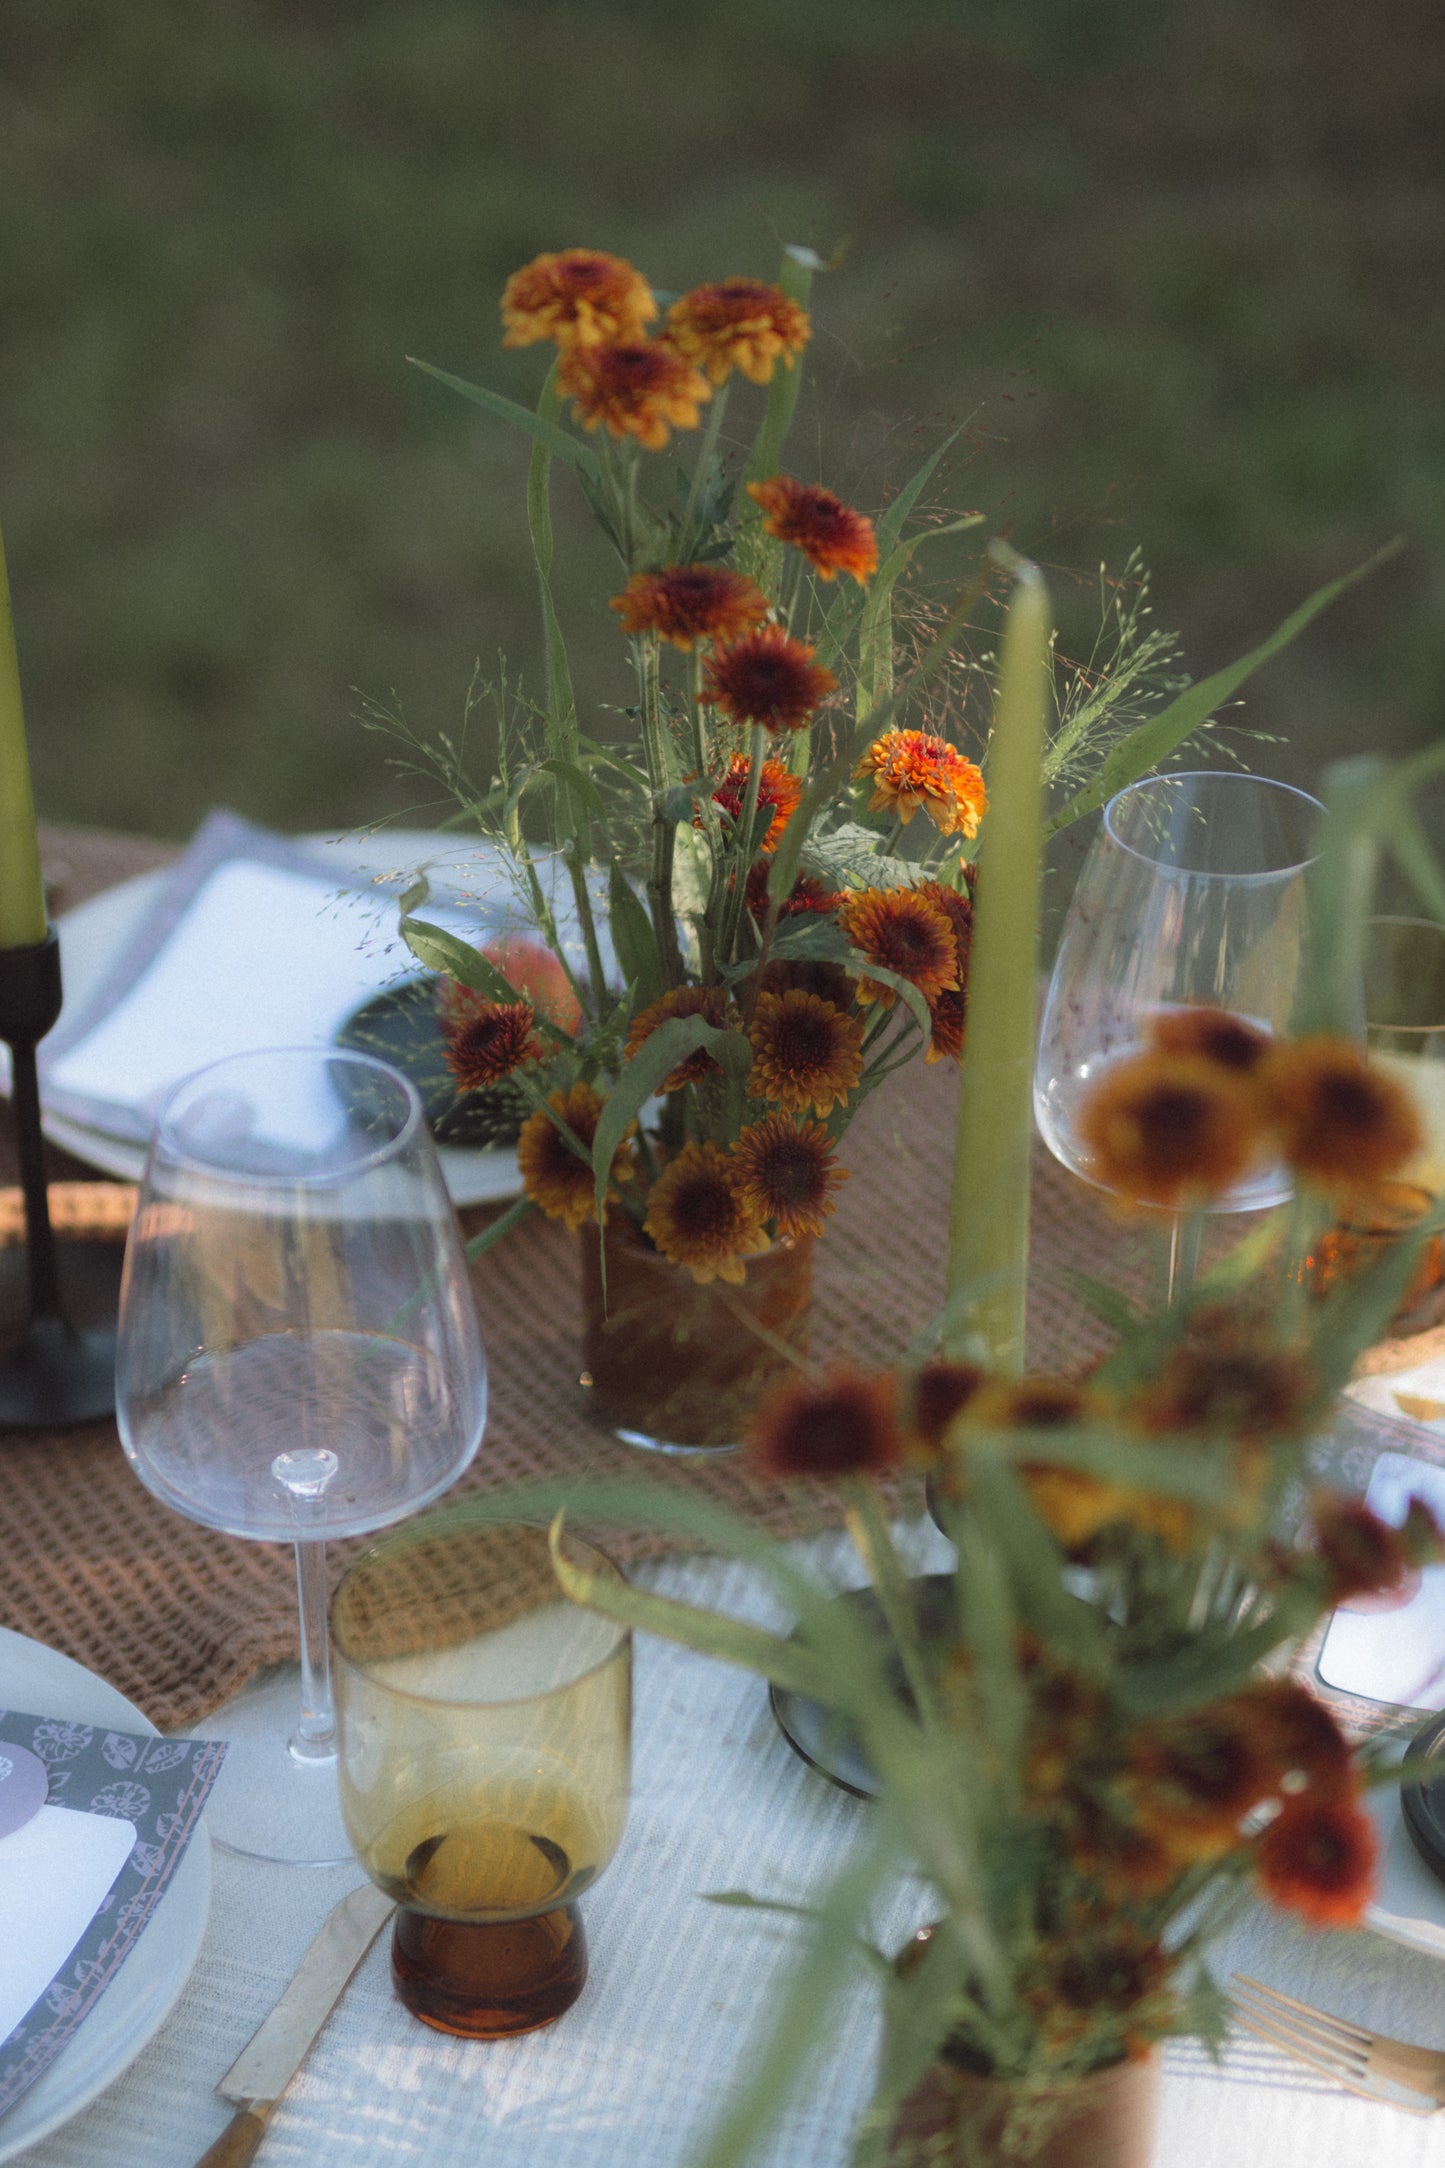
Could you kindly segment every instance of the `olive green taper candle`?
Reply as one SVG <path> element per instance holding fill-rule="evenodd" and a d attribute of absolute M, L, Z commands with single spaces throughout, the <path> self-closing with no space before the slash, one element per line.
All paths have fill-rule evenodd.
<path fill-rule="evenodd" d="M 1016 581 L 1003 637 L 987 775 L 988 799 L 968 979 L 967 1034 L 954 1157 L 944 1340 L 947 1353 L 974 1356 L 1015 1373 L 1023 1367 L 1042 846 L 1043 765 L 1051 697 L 1050 608 L 1046 583 L 1035 565 L 1008 553 Z"/>
<path fill-rule="evenodd" d="M 48 929 L 4 550 L 0 537 L 0 949 L 36 946 L 46 940 Z"/>

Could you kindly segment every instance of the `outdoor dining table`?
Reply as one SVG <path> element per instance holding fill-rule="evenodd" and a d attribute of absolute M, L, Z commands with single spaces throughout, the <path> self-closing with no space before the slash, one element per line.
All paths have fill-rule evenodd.
<path fill-rule="evenodd" d="M 798 1946 L 798 1924 L 784 1914 L 707 1902 L 726 1891 L 803 1903 L 841 1866 L 870 1812 L 792 1754 L 753 1676 L 645 1637 L 636 1648 L 635 1776 L 630 1817 L 618 1860 L 584 1901 L 592 1970 L 580 2002 L 553 2028 L 504 2043 L 469 2043 L 422 2027 L 391 1995 L 385 1935 L 370 1952 L 277 2111 L 259 2158 L 314 2167 L 673 2168 L 694 2159 L 766 2037 Z M 135 1483 L 108 1422 L 46 1439 L 0 1439 L 0 1623 L 67 1652 L 120 1687 L 166 1731 L 237 1737 L 281 1726 L 295 1682 L 264 1668 L 287 1657 L 293 1598 L 286 1553 L 211 1535 L 171 1516 Z M 214 1849 L 210 1914 L 199 1958 L 173 2011 L 141 2056 L 96 2101 L 25 2156 L 39 2168 L 189 2168 L 232 2113 L 212 2089 L 278 1996 L 328 1908 L 362 1877 L 356 1866 L 296 1869 Z M 852 1176 L 819 1258 L 815 1344 L 867 1360 L 893 1357 L 938 1299 L 946 1202 L 952 1079 L 940 1064 L 873 1105 L 850 1146 Z M 1343 2093 L 1244 2035 L 1216 2063 L 1193 2041 L 1166 2045 L 1158 2168 L 1445 2166 L 1445 2118 L 1417 2119 Z M 482 1259 L 475 1277 L 495 1389 L 489 1430 L 468 1488 L 575 1465 L 596 1474 L 627 1465 L 627 1453 L 589 1421 L 576 1380 L 576 1258 L 558 1229 L 533 1223 Z M 1372 1932 L 1308 1934 L 1262 1909 L 1249 1912 L 1215 1955 L 1218 1978 L 1236 1969 L 1388 2032 L 1445 2046 L 1441 1963 Z M 1070 1263 L 1130 1267 L 1129 1240 L 1087 1193 L 1040 1155 L 1036 1184 L 1030 1349 L 1039 1363 L 1084 1359 L 1098 1339 L 1065 1276 Z M 876 2060 L 876 1995 L 861 1963 L 829 2026 L 827 2051 L 808 2069 L 760 2159 L 807 2168 L 844 2163 Z M 771 1527 L 841 1586 L 862 1579 L 826 1495 L 784 1500 L 752 1492 L 734 1462 L 716 1462 L 694 1478 Z M 781 1626 L 767 1593 L 743 1564 L 623 1543 L 629 1572 L 669 1593 Z M 72 833 L 47 835 L 47 855 L 67 869 L 62 905 L 163 857 L 162 847 Z M 894 1500 L 902 1540 L 920 1571 L 949 1555 L 907 1487 Z M 1350 1472 L 1358 1479 L 1372 1446 L 1440 1454 L 1423 1431 L 1382 1425 L 1355 1430 Z M 925 1894 L 905 1890 L 875 1926 L 880 1946 L 895 1949 L 928 1914 Z"/>

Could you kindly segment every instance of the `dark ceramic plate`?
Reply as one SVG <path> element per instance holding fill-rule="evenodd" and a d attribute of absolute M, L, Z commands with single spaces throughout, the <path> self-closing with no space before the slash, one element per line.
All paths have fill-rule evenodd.
<path fill-rule="evenodd" d="M 842 1789 L 860 1798 L 876 1798 L 879 1791 L 878 1778 L 850 1725 L 837 1712 L 775 1683 L 769 1688 L 772 1712 L 785 1738 L 802 1759 Z M 912 1585 L 920 1632 L 924 1640 L 948 1633 L 953 1618 L 954 1578 L 952 1572 L 914 1577 Z M 836 1598 L 883 1631 L 882 1612 L 873 1588 L 863 1587 Z M 890 1666 L 894 1685 L 901 1701 L 911 1704 L 912 1696 L 897 1661 Z"/>
<path fill-rule="evenodd" d="M 1405 1827 L 1420 1857 L 1438 1878 L 1445 1882 L 1445 1778 L 1439 1777 L 1425 1784 L 1402 1782 L 1400 1797 L 1401 1812 Z M 1405 1757 L 1404 1768 L 1441 1753 L 1445 1746 L 1445 1715 L 1435 1715 L 1414 1734 Z"/>

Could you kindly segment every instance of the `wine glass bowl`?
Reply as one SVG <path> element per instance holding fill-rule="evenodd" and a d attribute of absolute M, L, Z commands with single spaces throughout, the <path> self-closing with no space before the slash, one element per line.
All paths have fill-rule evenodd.
<path fill-rule="evenodd" d="M 1287 1029 L 1304 970 L 1307 874 L 1320 807 L 1316 799 L 1290 786 L 1243 774 L 1204 772 L 1153 777 L 1133 785 L 1110 802 L 1080 878 L 1059 947 L 1042 1019 L 1034 1086 L 1035 1115 L 1044 1140 L 1060 1162 L 1087 1181 L 1099 1182 L 1079 1125 L 1082 1105 L 1113 1064 L 1141 1051 L 1157 1018 L 1184 1008 L 1229 1010 L 1269 1036 Z M 1216 1212 L 1258 1209 L 1285 1202 L 1292 1190 L 1287 1172 L 1277 1160 L 1261 1162 L 1209 1205 Z"/>
<path fill-rule="evenodd" d="M 117 1416 L 123 1447 L 139 1479 L 178 1514 L 232 1536 L 296 1545 L 301 1632 L 302 1710 L 290 1746 L 296 1759 L 329 1767 L 335 1754 L 325 1622 L 325 1539 L 368 1533 L 435 1499 L 466 1467 L 478 1447 L 486 1412 L 486 1372 L 460 1238 L 416 1092 L 401 1076 L 366 1055 L 303 1047 L 233 1056 L 182 1082 L 163 1105 L 154 1133 L 123 1275 L 117 1353 Z M 217 1835 L 236 1849 L 282 1858 L 269 1837 L 227 1839 L 224 1792 L 217 1801 Z M 344 1856 L 339 1820 L 320 1857 Z"/>
<path fill-rule="evenodd" d="M 557 1585 L 546 1531 L 526 1525 L 474 1523 L 463 1509 L 430 1515 L 371 1546 L 348 1569 L 333 1604 L 343 1817 L 364 1871 L 399 1904 L 392 1971 L 403 2003 L 427 2024 L 470 2038 L 499 2038 L 551 2022 L 574 2002 L 586 1978 L 586 1943 L 576 1901 L 608 1864 L 622 1835 L 629 1794 L 631 1645 L 627 1629 L 569 1602 Z M 569 1535 L 560 1540 L 591 1573 L 621 1578 L 603 1554 Z"/>

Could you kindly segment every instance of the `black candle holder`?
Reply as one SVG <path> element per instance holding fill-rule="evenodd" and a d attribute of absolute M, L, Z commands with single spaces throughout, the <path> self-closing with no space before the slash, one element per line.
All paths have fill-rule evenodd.
<path fill-rule="evenodd" d="M 114 1411 L 115 1324 L 122 1257 L 118 1245 L 57 1239 L 50 1223 L 35 1049 L 60 1015 L 62 990 L 58 933 L 52 928 L 43 944 L 0 950 L 0 1036 L 11 1050 L 13 1105 L 27 1233 L 25 1249 L 0 1252 L 0 1432 L 54 1429 L 97 1419 Z"/>

